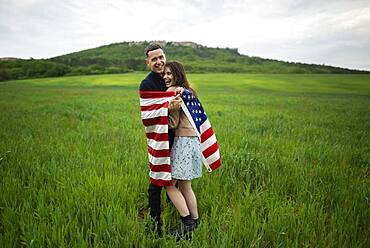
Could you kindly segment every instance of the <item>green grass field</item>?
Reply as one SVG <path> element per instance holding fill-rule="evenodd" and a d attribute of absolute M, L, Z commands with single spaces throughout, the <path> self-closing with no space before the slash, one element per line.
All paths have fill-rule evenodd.
<path fill-rule="evenodd" d="M 203 177 L 192 182 L 197 195 L 201 222 L 191 241 L 183 240 L 177 243 L 170 235 L 158 240 L 144 230 L 149 222 L 147 208 L 148 173 L 145 135 L 139 112 L 138 85 L 145 73 L 132 74 L 55 78 L 0 82 L 0 247 L 170 247 L 174 246 L 185 247 L 370 247 L 370 217 L 370 75 L 260 75 L 238 74 L 190 74 L 189 78 L 197 90 L 217 135 L 223 160 L 223 167 L 210 174 L 204 170 Z M 162 191 L 163 219 L 166 229 L 177 227 L 179 216 L 171 203 L 167 203 Z"/>

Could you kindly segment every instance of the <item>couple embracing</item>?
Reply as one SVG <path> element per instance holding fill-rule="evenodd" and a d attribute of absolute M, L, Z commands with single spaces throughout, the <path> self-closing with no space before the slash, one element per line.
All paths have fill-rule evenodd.
<path fill-rule="evenodd" d="M 210 172 L 221 165 L 221 160 L 215 136 L 194 89 L 190 87 L 183 65 L 176 61 L 166 62 L 166 57 L 162 47 L 158 44 L 152 43 L 145 48 L 146 62 L 151 71 L 140 85 L 140 99 L 141 117 L 145 128 L 148 145 L 149 168 L 150 182 L 148 193 L 150 216 L 154 222 L 157 235 L 161 237 L 161 205 L 160 201 L 162 186 L 166 191 L 168 196 L 180 214 L 182 222 L 178 228 L 171 231 L 171 235 L 179 238 L 184 237 L 193 232 L 199 224 L 199 218 L 197 204 L 197 200 L 191 185 L 191 180 L 202 176 L 202 162 Z"/>

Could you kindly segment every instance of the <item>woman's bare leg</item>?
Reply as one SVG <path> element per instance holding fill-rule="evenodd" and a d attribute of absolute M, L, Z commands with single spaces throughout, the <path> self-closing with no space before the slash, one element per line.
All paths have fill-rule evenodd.
<path fill-rule="evenodd" d="M 190 180 L 178 180 L 178 182 L 179 188 L 182 194 L 185 199 L 187 207 L 193 219 L 198 219 L 198 213 L 197 202 L 196 197 L 192 189 Z"/>
<path fill-rule="evenodd" d="M 173 185 L 171 186 L 166 186 L 165 188 L 169 197 L 181 216 L 184 217 L 189 215 L 190 214 L 189 211 L 186 201 L 183 195 L 176 186 L 173 186 L 176 184 L 176 180 L 173 180 Z"/>

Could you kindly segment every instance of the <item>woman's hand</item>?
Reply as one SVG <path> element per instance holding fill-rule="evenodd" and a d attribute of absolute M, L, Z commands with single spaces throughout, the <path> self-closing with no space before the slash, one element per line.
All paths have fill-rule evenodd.
<path fill-rule="evenodd" d="M 180 94 L 177 94 L 173 99 L 169 101 L 169 109 L 172 110 L 176 110 L 180 109 L 182 100 Z"/>
<path fill-rule="evenodd" d="M 177 95 L 181 95 L 180 96 L 183 94 L 184 90 L 184 88 L 182 87 L 177 87 L 175 91 Z"/>

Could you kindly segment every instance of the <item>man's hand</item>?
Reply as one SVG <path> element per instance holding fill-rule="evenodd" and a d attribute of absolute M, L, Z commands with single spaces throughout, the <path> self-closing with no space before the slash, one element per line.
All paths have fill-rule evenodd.
<path fill-rule="evenodd" d="M 180 96 L 180 94 L 177 94 L 173 99 L 169 101 L 169 109 L 172 110 L 176 110 L 180 109 L 182 100 Z"/>

